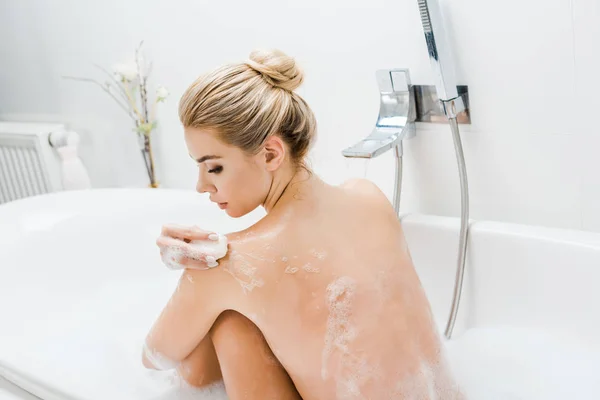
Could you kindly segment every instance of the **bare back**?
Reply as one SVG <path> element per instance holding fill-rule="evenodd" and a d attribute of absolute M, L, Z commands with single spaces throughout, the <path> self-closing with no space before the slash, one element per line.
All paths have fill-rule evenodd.
<path fill-rule="evenodd" d="M 458 394 L 440 350 L 441 343 L 432 319 L 428 302 L 414 269 L 399 222 L 386 197 L 372 184 L 366 181 L 354 181 L 341 187 L 323 186 L 306 196 L 299 190 L 290 206 L 279 212 L 275 211 L 247 231 L 231 235 L 230 251 L 219 270 L 230 277 L 219 295 L 227 299 L 227 308 L 240 312 L 255 323 L 262 332 L 273 352 L 285 368 L 304 399 L 412 398 L 427 399 L 457 399 Z"/>

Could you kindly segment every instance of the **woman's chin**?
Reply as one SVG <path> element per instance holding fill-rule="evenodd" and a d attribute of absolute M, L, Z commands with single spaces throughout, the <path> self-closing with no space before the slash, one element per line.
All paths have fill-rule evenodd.
<path fill-rule="evenodd" d="M 244 216 L 250 212 L 251 211 L 246 211 L 238 209 L 235 209 L 231 208 L 228 204 L 228 207 L 224 210 L 227 215 L 232 218 L 239 218 Z"/>
<path fill-rule="evenodd" d="M 239 218 L 241 215 L 234 210 L 233 210 L 229 207 L 228 207 L 224 210 L 227 215 L 232 218 Z"/>

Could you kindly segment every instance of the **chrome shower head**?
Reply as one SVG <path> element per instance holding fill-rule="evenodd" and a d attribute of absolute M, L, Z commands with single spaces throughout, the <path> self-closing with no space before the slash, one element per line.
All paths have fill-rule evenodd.
<path fill-rule="evenodd" d="M 439 0 L 417 0 L 422 24 L 427 45 L 430 60 L 433 71 L 433 76 L 438 97 L 444 106 L 446 115 L 450 116 L 455 115 L 465 109 L 464 103 L 458 92 L 454 66 L 454 62 L 449 42 L 447 33 L 444 26 Z"/>

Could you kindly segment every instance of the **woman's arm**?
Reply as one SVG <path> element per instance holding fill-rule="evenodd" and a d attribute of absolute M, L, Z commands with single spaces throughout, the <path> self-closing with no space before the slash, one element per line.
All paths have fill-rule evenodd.
<path fill-rule="evenodd" d="M 256 300 L 247 296 L 246 287 L 255 283 L 252 276 L 248 276 L 248 271 L 254 271 L 260 262 L 254 257 L 246 257 L 245 254 L 257 254 L 256 248 L 262 248 L 265 243 L 261 240 L 236 240 L 237 234 L 229 234 L 229 253 L 219 260 L 220 266 L 208 270 L 194 269 L 185 269 L 180 278 L 177 288 L 146 337 L 142 360 L 145 367 L 163 370 L 175 368 L 190 355 L 205 337 L 220 314 L 226 310 L 243 312 Z M 229 256 L 236 253 L 235 257 Z"/>
<path fill-rule="evenodd" d="M 142 359 L 144 367 L 162 370 L 175 368 L 193 351 L 206 335 L 217 318 L 224 309 L 226 298 L 228 282 L 227 275 L 218 269 L 203 271 L 185 270 L 182 274 L 176 289 L 146 337 Z"/>

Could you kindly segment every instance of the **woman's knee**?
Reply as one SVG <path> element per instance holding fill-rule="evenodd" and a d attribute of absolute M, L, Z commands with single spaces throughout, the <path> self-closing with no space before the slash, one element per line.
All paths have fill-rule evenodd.
<path fill-rule="evenodd" d="M 195 387 L 203 387 L 222 380 L 222 376 L 217 356 L 211 338 L 207 335 L 189 356 L 179 365 L 178 370 L 179 375 L 189 384 Z"/>
<path fill-rule="evenodd" d="M 228 311 L 221 314 L 211 329 L 211 335 L 220 364 L 226 388 L 231 399 L 245 398 L 250 399 L 296 399 L 300 398 L 291 379 L 279 361 L 274 355 L 259 328 L 251 321 L 244 316 L 234 311 Z"/>
<path fill-rule="evenodd" d="M 250 320 L 241 314 L 235 311 L 227 310 L 220 315 L 211 330 L 210 334 L 220 358 L 247 356 L 247 362 L 262 362 L 266 364 L 280 366 L 280 364 L 273 354 L 259 328 Z"/>
<path fill-rule="evenodd" d="M 211 337 L 217 334 L 226 334 L 231 333 L 232 330 L 236 331 L 239 329 L 243 330 L 243 331 L 252 329 L 252 325 L 254 325 L 250 320 L 243 315 L 236 311 L 232 310 L 226 310 L 221 313 L 213 325 L 210 331 Z M 220 330 L 225 329 L 225 332 Z"/>

